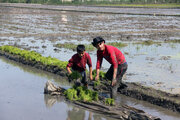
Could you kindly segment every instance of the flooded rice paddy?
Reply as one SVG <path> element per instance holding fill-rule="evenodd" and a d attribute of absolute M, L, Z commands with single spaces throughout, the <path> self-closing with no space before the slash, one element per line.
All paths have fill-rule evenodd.
<path fill-rule="evenodd" d="M 106 42 L 120 42 L 127 43 L 129 46 L 119 49 L 124 53 L 128 63 L 128 68 L 126 76 L 123 80 L 126 82 L 137 82 L 143 85 L 151 87 L 172 93 L 180 94 L 180 42 L 169 42 L 165 43 L 164 41 L 169 41 L 180 40 L 180 17 L 174 16 L 162 16 L 140 15 L 111 14 L 101 13 L 72 12 L 64 11 L 46 10 L 5 7 L 0 6 L 0 45 L 13 45 L 38 52 L 45 56 L 55 57 L 64 61 L 68 61 L 75 51 L 62 48 L 62 49 L 54 47 L 55 44 L 67 42 L 77 44 L 90 44 L 94 36 L 103 36 Z M 111 118 L 98 114 L 76 106 L 58 98 L 54 98 L 43 94 L 43 89 L 46 81 L 50 80 L 57 85 L 67 88 L 71 86 L 68 82 L 61 77 L 10 61 L 0 56 L 0 66 L 1 81 L 0 88 L 2 89 L 0 93 L 0 113 L 1 111 L 0 119 L 4 120 L 19 119 L 45 119 L 81 120 L 85 120 L 89 119 L 93 120 L 111 120 Z M 175 120 L 180 118 L 179 114 L 139 101 L 120 95 L 116 102 L 121 102 L 136 107 L 145 111 L 162 119 Z M 139 44 L 134 43 L 147 40 L 163 42 L 162 43 L 149 45 Z M 95 69 L 96 59 L 96 51 L 86 51 L 90 54 Z M 102 69 L 106 71 L 110 65 L 104 60 Z"/>

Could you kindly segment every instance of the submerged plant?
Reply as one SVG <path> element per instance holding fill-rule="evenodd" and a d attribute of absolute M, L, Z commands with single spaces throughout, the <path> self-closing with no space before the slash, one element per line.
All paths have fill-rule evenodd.
<path fill-rule="evenodd" d="M 121 48 L 124 47 L 128 46 L 127 45 L 127 44 L 119 42 L 111 42 L 106 44 L 110 45 Z"/>
<path fill-rule="evenodd" d="M 140 44 L 149 46 L 155 44 L 159 45 L 163 42 L 149 40 L 145 40 L 147 41 L 143 41 L 135 43 L 133 44 Z"/>

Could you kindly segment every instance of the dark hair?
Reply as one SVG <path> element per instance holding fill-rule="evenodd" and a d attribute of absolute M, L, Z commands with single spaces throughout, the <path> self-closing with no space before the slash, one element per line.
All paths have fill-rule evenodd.
<path fill-rule="evenodd" d="M 78 53 L 81 52 L 85 51 L 85 46 L 83 45 L 78 45 L 77 47 L 77 51 Z"/>

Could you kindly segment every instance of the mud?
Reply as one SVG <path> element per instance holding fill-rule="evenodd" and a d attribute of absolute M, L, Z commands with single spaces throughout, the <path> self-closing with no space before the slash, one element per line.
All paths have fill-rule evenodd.
<path fill-rule="evenodd" d="M 75 53 L 70 50 L 53 47 L 55 44 L 68 42 L 78 44 L 85 44 L 83 43 L 91 44 L 92 38 L 99 35 L 104 37 L 107 42 L 117 41 L 120 42 L 128 43 L 127 47 L 120 49 L 125 54 L 129 67 L 126 76 L 123 81 L 128 83 L 135 82 L 140 83 L 140 86 L 134 85 L 138 88 L 142 89 L 142 86 L 147 86 L 173 94 L 162 94 L 169 97 L 166 98 L 170 104 L 168 108 L 174 111 L 180 111 L 176 102 L 171 104 L 172 98 L 176 101 L 180 93 L 180 83 L 179 79 L 180 75 L 180 61 L 179 63 L 180 43 L 171 43 L 153 44 L 149 46 L 132 44 L 141 41 L 149 40 L 156 41 L 171 41 L 180 39 L 180 26 L 179 9 L 135 9 L 127 8 L 123 10 L 119 8 L 120 13 L 112 14 L 114 8 L 107 9 L 94 7 L 92 9 L 101 10 L 101 12 L 91 11 L 91 7 L 87 7 L 90 12 L 78 12 L 78 9 L 84 7 L 62 6 L 58 8 L 47 5 L 30 5 L 30 7 L 38 9 L 27 9 L 29 5 L 19 4 L 13 4 L 12 6 L 8 4 L 0 4 L 0 22 L 2 23 L 0 27 L 0 45 L 12 45 L 29 50 L 33 50 L 42 54 L 45 56 L 50 56 L 55 57 L 61 60 L 66 61 Z M 162 99 L 156 99 L 153 95 L 155 101 L 149 96 L 145 96 L 143 92 L 139 92 L 138 89 L 135 94 L 133 90 L 129 88 L 120 92 L 125 95 L 148 101 L 151 103 L 159 105 Z M 96 62 L 96 53 L 95 51 L 89 52 L 91 56 L 94 67 Z M 109 65 L 106 61 L 104 61 L 102 70 L 106 71 Z M 161 15 L 154 14 L 154 12 L 158 12 L 159 10 Z M 106 11 L 113 10 L 110 14 Z M 167 103 L 163 98 L 163 103 Z M 24 63 L 28 65 L 33 63 Z M 133 12 L 131 14 L 127 12 Z"/>
<path fill-rule="evenodd" d="M 172 94 L 163 92 L 152 88 L 148 88 L 134 83 L 126 83 L 127 87 L 119 88 L 118 91 L 119 92 L 124 95 L 132 97 L 137 99 L 146 101 L 156 105 L 161 106 L 167 109 L 174 110 L 172 111 L 180 112 L 180 95 L 177 94 L 177 95 Z M 35 68 L 43 70 L 65 77 L 65 79 L 68 79 L 66 75 L 66 71 L 62 69 L 57 69 L 57 67 L 55 66 L 48 66 L 42 65 L 42 64 L 35 61 L 31 61 L 27 60 L 20 56 L 16 55 L 8 54 L 10 53 L 0 51 L 0 55 L 3 56 L 7 57 L 8 59 L 13 60 L 17 62 L 19 62 L 25 65 L 28 65 Z M 109 91 L 110 89 L 109 82 L 108 80 L 104 80 L 101 78 L 102 83 L 101 85 L 94 88 L 94 87 L 92 88 L 97 91 Z M 94 84 L 89 84 L 89 86 L 93 86 L 93 85 Z"/>
<path fill-rule="evenodd" d="M 143 111 L 127 105 L 117 105 L 119 104 L 113 105 L 106 105 L 105 102 L 105 97 L 103 97 L 99 95 L 98 97 L 99 99 L 98 101 L 94 101 L 90 102 L 78 100 L 72 101 L 68 101 L 75 104 L 76 105 L 92 110 L 97 112 L 108 116 L 112 118 L 126 120 L 136 119 L 147 120 L 160 120 L 160 118 L 156 117 L 153 116 L 148 114 Z M 47 81 L 45 86 L 44 89 L 44 93 L 46 94 L 50 94 L 52 96 L 56 96 L 56 97 L 60 96 L 64 96 L 64 91 L 66 90 L 60 87 L 55 86 L 52 82 L 48 81 Z M 68 100 L 67 98 L 66 100 Z"/>

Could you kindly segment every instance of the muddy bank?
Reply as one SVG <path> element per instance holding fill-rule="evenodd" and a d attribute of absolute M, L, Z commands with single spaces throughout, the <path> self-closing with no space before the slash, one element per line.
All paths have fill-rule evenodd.
<path fill-rule="evenodd" d="M 152 104 L 154 104 L 165 108 L 176 112 L 180 112 L 180 95 L 178 94 L 172 94 L 168 93 L 158 90 L 155 89 L 142 86 L 135 83 L 125 83 L 129 86 L 125 89 L 119 89 L 120 94 L 124 94 L 124 95 L 132 97 L 137 99 L 140 100 L 146 101 Z"/>
<path fill-rule="evenodd" d="M 141 12 L 145 12 L 147 9 L 152 15 L 140 15 L 138 12 L 137 15 L 128 15 L 127 11 L 133 12 L 137 12 L 139 8 L 111 8 L 116 10 L 111 10 L 108 8 L 96 7 L 70 6 L 53 6 L 49 5 L 27 4 L 6 4 L 0 4 L 0 15 L 2 15 L 1 19 L 2 23 L 2 27 L 0 27 L 1 33 L 0 32 L 1 39 L 5 41 L 10 41 L 6 37 L 16 40 L 21 40 L 26 41 L 27 38 L 31 41 L 47 40 L 53 42 L 65 40 L 68 41 L 76 40 L 81 41 L 85 40 L 88 41 L 92 41 L 92 38 L 96 36 L 102 36 L 110 41 L 121 41 L 125 42 L 129 41 L 131 42 L 137 41 L 152 40 L 161 41 L 178 39 L 180 38 L 179 21 L 180 18 L 177 16 L 154 16 L 154 12 L 158 11 L 172 14 L 176 14 L 180 13 L 180 9 L 177 9 L 177 11 L 172 11 L 175 9 L 151 9 L 145 8 L 138 11 Z M 121 14 L 101 13 L 98 11 L 110 11 L 114 12 L 118 11 L 123 13 Z M 82 7 L 82 9 L 87 8 L 87 11 L 82 12 L 80 10 L 74 11 L 74 9 L 78 9 Z M 95 8 L 97 10 L 93 12 L 87 12 L 89 11 L 94 10 Z M 67 10 L 72 9 L 72 12 Z M 32 7 L 34 9 L 28 9 Z"/>
<path fill-rule="evenodd" d="M 127 83 L 128 87 L 127 87 L 124 89 L 119 89 L 119 91 L 120 93 L 137 99 L 146 101 L 156 105 L 161 106 L 167 109 L 174 110 L 172 111 L 180 112 L 180 97 L 179 95 L 175 95 L 168 93 L 163 92 L 158 90 L 152 89 L 154 88 L 149 88 L 139 85 L 138 85 L 134 83 Z M 55 66 L 46 66 L 42 64 L 35 61 L 33 61 L 27 60 L 22 57 L 17 55 L 13 55 L 3 51 L 0 51 L 0 55 L 8 58 L 9 59 L 13 60 L 20 63 L 34 67 L 38 69 L 44 70 L 52 73 L 57 74 L 63 77 L 66 77 L 66 71 L 62 69 L 57 69 L 57 67 Z M 95 90 L 108 90 L 108 83 L 106 82 L 104 82 L 102 88 L 101 86 L 97 89 Z"/>
<path fill-rule="evenodd" d="M 45 71 L 53 73 L 59 75 L 63 77 L 67 77 L 66 75 L 66 71 L 64 69 L 60 68 L 57 66 L 55 66 L 45 65 L 40 62 L 31 60 L 27 60 L 24 58 L 18 55 L 13 55 L 9 53 L 1 51 L 0 50 L 0 55 L 3 56 L 7 57 L 8 59 L 13 60 L 20 63 L 25 64 L 23 65 L 28 65 L 34 67 L 38 69 L 45 70 Z"/>

